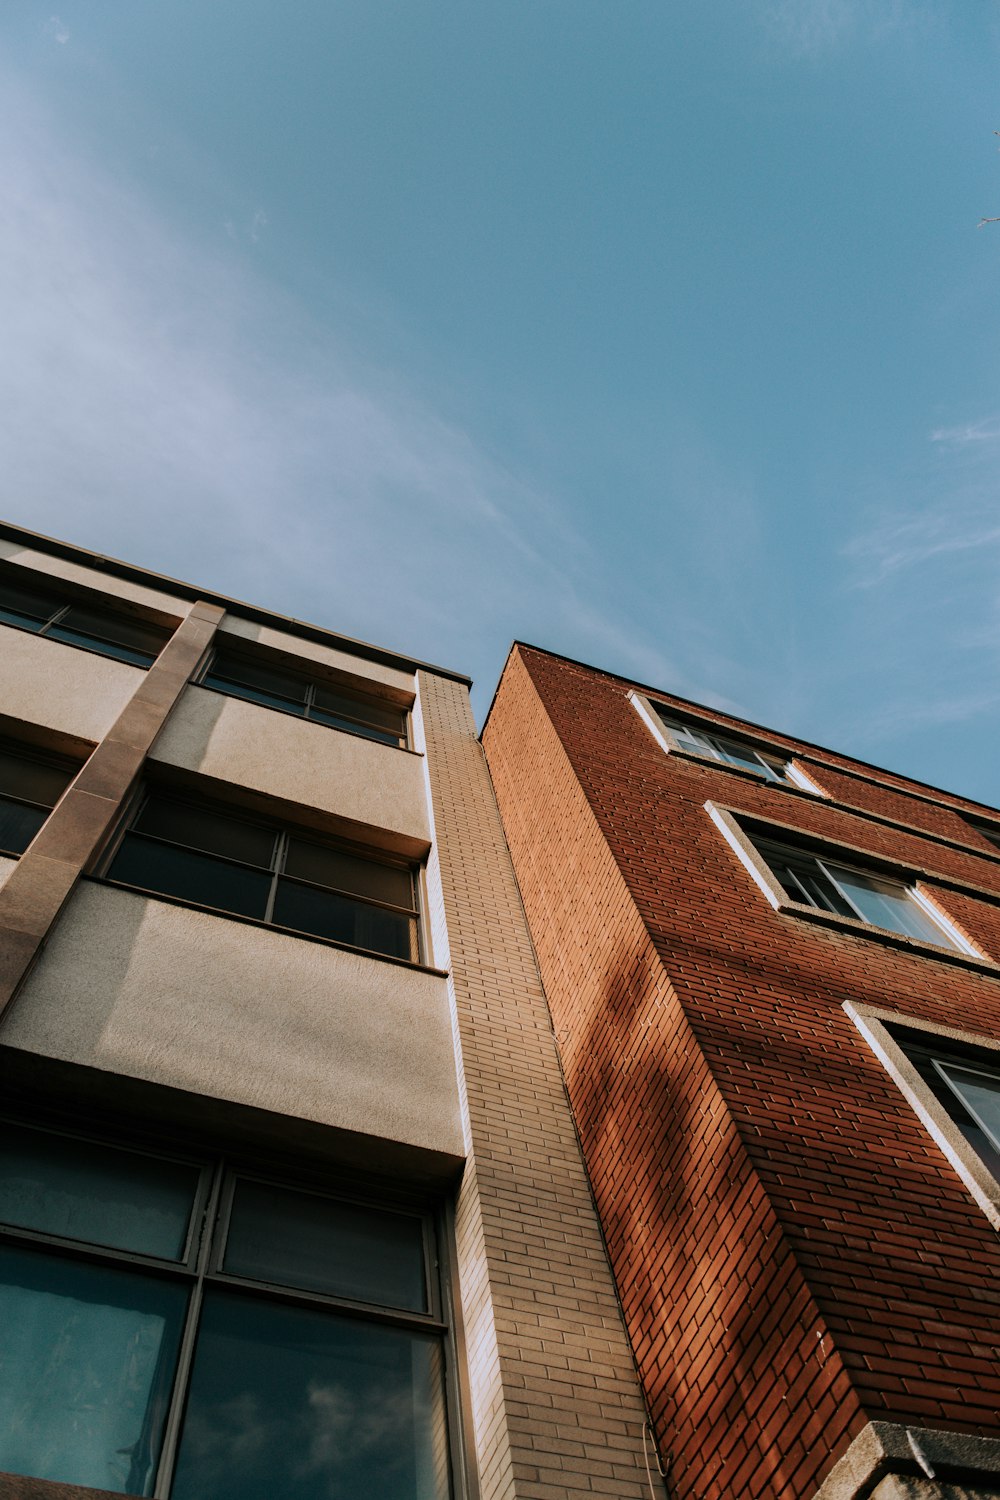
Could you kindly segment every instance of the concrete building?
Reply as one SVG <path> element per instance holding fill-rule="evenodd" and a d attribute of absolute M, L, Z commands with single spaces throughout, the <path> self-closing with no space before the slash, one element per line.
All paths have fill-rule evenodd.
<path fill-rule="evenodd" d="M 570 1096 L 627 1323 L 674 1500 L 972 1500 L 1000 1493 L 1000 813 L 840 755 L 527 646 L 513 648 L 482 737 L 548 997 Z"/>
<path fill-rule="evenodd" d="M 581 1156 L 530 941 L 462 676 L 4 525 L 0 550 L 0 1500 L 76 1500 L 122 1493 L 183 1500 L 644 1500 L 653 1491 L 643 1403 Z"/>

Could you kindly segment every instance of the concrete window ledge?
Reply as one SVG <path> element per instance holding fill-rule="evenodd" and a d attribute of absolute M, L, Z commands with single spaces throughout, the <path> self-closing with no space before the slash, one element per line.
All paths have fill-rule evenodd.
<path fill-rule="evenodd" d="M 873 1421 L 860 1433 L 816 1493 L 814 1500 L 996 1500 L 1000 1495 L 1000 1440 L 946 1431 Z"/>

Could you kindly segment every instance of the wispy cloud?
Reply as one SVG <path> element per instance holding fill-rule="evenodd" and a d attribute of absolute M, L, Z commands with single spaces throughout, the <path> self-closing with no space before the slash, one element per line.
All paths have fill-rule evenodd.
<path fill-rule="evenodd" d="M 70 33 L 68 29 L 58 16 L 53 15 L 45 24 L 43 31 L 59 45 L 65 45 L 70 39 Z"/>
<path fill-rule="evenodd" d="M 799 57 L 817 57 L 853 43 L 871 44 L 903 29 L 927 24 L 930 8 L 916 0 L 771 0 L 758 11 L 762 21 L 783 49 Z"/>
<path fill-rule="evenodd" d="M 1000 443 L 1000 417 L 993 417 L 977 422 L 951 427 L 940 428 L 933 431 L 931 437 L 932 442 L 957 446 L 981 443 Z"/>
<path fill-rule="evenodd" d="M 870 588 L 883 584 L 890 575 L 949 554 L 972 553 L 981 561 L 982 550 L 1000 548 L 1000 524 L 982 517 L 958 516 L 948 506 L 916 516 L 899 516 L 854 539 L 845 549 L 846 555 L 862 565 L 855 581 L 857 586 Z"/>
<path fill-rule="evenodd" d="M 601 559 L 582 539 L 570 508 L 528 476 L 513 472 L 394 371 L 374 367 L 253 268 L 247 247 L 267 226 L 263 209 L 247 208 L 244 233 L 198 244 L 172 230 L 144 200 L 67 144 L 68 132 L 7 80 L 0 92 L 0 167 L 6 187 L 0 210 L 0 400 L 5 416 L 0 442 L 8 512 L 17 521 L 387 644 L 490 676 L 515 632 L 558 645 L 573 635 L 602 660 L 611 641 L 619 670 L 647 673 L 668 686 L 681 678 L 654 638 L 622 628 L 620 601 L 601 601 Z"/>
<path fill-rule="evenodd" d="M 872 747 L 934 729 L 938 743 L 954 743 L 959 726 L 998 716 L 997 660 L 1000 655 L 1000 477 L 996 464 L 1000 422 L 993 418 L 939 427 L 931 434 L 925 461 L 912 464 L 905 481 L 909 502 L 870 500 L 867 522 L 843 548 L 849 566 L 839 619 L 846 645 L 853 640 L 859 661 L 883 685 L 881 697 L 872 694 L 859 710 L 858 742 Z"/>

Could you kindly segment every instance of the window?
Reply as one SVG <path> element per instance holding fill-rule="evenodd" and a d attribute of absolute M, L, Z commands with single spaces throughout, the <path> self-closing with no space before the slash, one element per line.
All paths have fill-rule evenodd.
<path fill-rule="evenodd" d="M 1000 852 L 1000 825 L 984 823 L 967 819 L 970 827 L 990 844 L 996 852 Z"/>
<path fill-rule="evenodd" d="M 319 1496 L 391 1496 L 395 1500 L 450 1500 L 449 1455 L 445 1409 L 444 1330 L 439 1290 L 435 1283 L 432 1227 L 426 1215 L 344 1200 L 294 1185 L 267 1182 L 223 1162 L 174 1159 L 15 1124 L 3 1124 L 0 1187 L 0 1470 L 123 1494 L 202 1500 L 315 1500 Z"/>
<path fill-rule="evenodd" d="M 781 843 L 754 834 L 753 844 L 791 901 L 869 924 L 913 939 L 970 953 L 975 952 L 912 886 L 871 871 L 858 868 L 796 846 Z"/>
<path fill-rule="evenodd" d="M 995 1177 L 1000 1181 L 1000 1058 L 995 1054 L 979 1054 L 966 1050 L 958 1051 L 934 1040 L 932 1034 L 901 1033 L 897 1037 L 911 1063 L 969 1144 Z"/>
<path fill-rule="evenodd" d="M 200 680 L 202 685 L 238 697 L 297 715 L 386 744 L 405 748 L 407 744 L 407 713 L 405 709 L 387 700 L 279 668 L 272 668 L 231 652 L 216 650 Z"/>
<path fill-rule="evenodd" d="M 682 723 L 654 704 L 659 719 L 678 749 L 750 772 L 772 782 L 797 785 L 809 791 L 814 788 L 781 758 L 763 753 L 736 739 Z"/>
<path fill-rule="evenodd" d="M 847 1000 L 843 1008 L 963 1181 L 995 1229 L 1000 1230 L 1000 1046 L 974 1034 L 941 1027 L 893 1012 Z"/>
<path fill-rule="evenodd" d="M 75 772 L 57 761 L 31 755 L 17 748 L 0 744 L 0 854 L 17 855 L 23 852 L 39 830 Z"/>
<path fill-rule="evenodd" d="M 420 962 L 416 870 L 412 865 L 350 846 L 325 843 L 293 829 L 246 819 L 227 811 L 152 794 L 147 797 L 106 870 L 110 880 L 213 909 L 412 962 Z"/>
<path fill-rule="evenodd" d="M 147 667 L 153 663 L 169 637 L 169 631 L 136 618 L 104 608 L 92 608 L 72 602 L 45 588 L 24 585 L 3 574 L 0 578 L 0 622 L 137 665 Z"/>

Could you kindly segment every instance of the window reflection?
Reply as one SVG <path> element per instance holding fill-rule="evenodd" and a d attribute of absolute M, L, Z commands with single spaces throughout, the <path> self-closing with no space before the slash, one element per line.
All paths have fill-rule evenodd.
<path fill-rule="evenodd" d="M 187 1298 L 187 1288 L 132 1272 L 74 1262 L 39 1253 L 0 1248 L 0 1470 L 133 1495 L 151 1495 Z"/>
<path fill-rule="evenodd" d="M 276 1304 L 213 1290 L 206 1297 L 171 1500 L 328 1500 L 383 1496 L 387 1500 L 449 1500 L 440 1345 L 435 1338 L 290 1305 Z"/>

